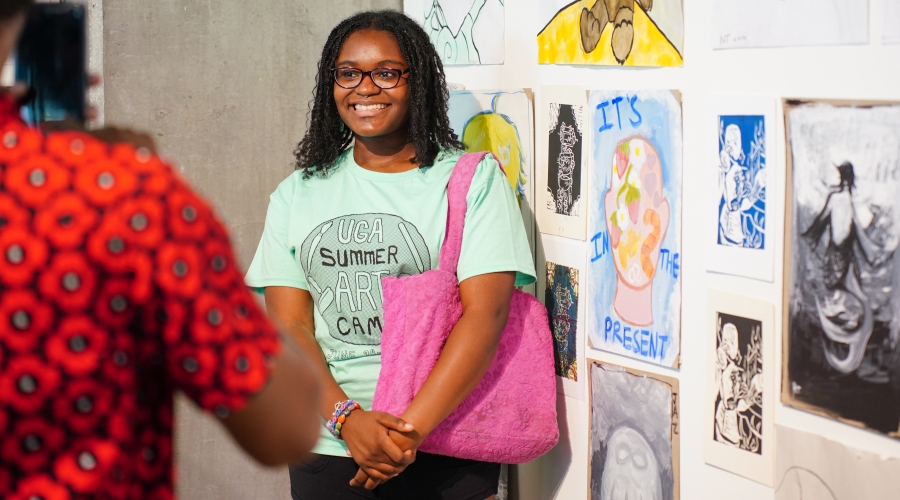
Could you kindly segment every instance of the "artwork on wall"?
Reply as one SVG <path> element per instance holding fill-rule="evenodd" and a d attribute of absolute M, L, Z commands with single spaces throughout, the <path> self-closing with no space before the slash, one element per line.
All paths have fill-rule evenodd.
<path fill-rule="evenodd" d="M 900 43 L 900 0 L 884 0 L 883 14 L 884 20 L 882 35 L 882 42 L 886 44 L 895 44 Z"/>
<path fill-rule="evenodd" d="M 528 238 L 534 249 L 534 209 L 533 112 L 532 95 L 529 89 L 512 89 L 508 90 L 455 90 L 450 92 L 449 111 L 450 125 L 469 151 L 491 151 L 499 160 L 518 198 Z"/>
<path fill-rule="evenodd" d="M 678 95 L 671 91 L 639 91 L 635 92 L 591 91 L 589 107 L 593 115 L 591 168 L 589 226 L 590 243 L 588 271 L 589 301 L 589 339 L 590 346 L 669 367 L 678 367 L 680 363 L 681 263 L 682 132 L 681 107 Z"/>
<path fill-rule="evenodd" d="M 707 251 L 704 260 L 709 271 L 747 277 L 771 282 L 773 278 L 775 255 L 773 238 L 778 232 L 774 223 L 779 220 L 774 215 L 774 191 L 777 186 L 776 167 L 767 161 L 767 150 L 775 151 L 774 130 L 775 101 L 770 98 L 760 97 L 714 96 L 711 101 L 716 123 L 716 139 L 710 138 L 710 170 L 709 229 L 706 238 Z"/>
<path fill-rule="evenodd" d="M 416 7 L 409 4 L 421 4 L 423 17 L 419 18 L 441 58 L 444 65 L 502 64 L 504 60 L 504 51 L 505 17 L 504 0 L 407 0 L 405 8 L 407 12 Z"/>
<path fill-rule="evenodd" d="M 548 310 L 554 342 L 555 375 L 571 380 L 578 381 L 577 370 L 577 313 L 579 294 L 579 273 L 577 269 L 564 266 L 547 261 L 546 266 L 547 280 L 545 290 L 545 304 Z"/>
<path fill-rule="evenodd" d="M 854 449 L 820 436 L 780 425 L 775 427 L 778 435 L 776 457 L 775 500 L 838 500 L 893 499 L 900 498 L 900 477 L 897 473 L 900 463 L 898 459 L 883 459 L 876 454 Z"/>
<path fill-rule="evenodd" d="M 558 384 L 558 392 L 584 401 L 586 392 L 584 352 L 584 330 L 585 290 L 583 280 L 583 272 L 586 255 L 582 245 L 569 239 L 552 236 L 544 236 L 538 254 L 538 262 L 544 263 L 538 287 L 543 293 L 544 303 L 547 308 L 550 322 L 550 328 L 554 338 L 554 357 Z"/>
<path fill-rule="evenodd" d="M 900 237 L 900 118 L 900 103 L 784 100 L 788 153 L 788 179 L 786 269 L 790 272 L 785 284 L 785 345 L 782 396 L 784 403 L 896 436 L 900 436 L 900 270 L 896 248 Z"/>
<path fill-rule="evenodd" d="M 707 371 L 707 391 L 705 413 L 704 461 L 709 464 L 748 478 L 772 487 L 774 463 L 774 416 L 775 396 L 774 371 L 771 365 L 774 361 L 774 304 L 717 290 L 709 290 L 710 331 L 709 336 L 710 355 Z M 768 372 L 773 375 L 766 376 L 765 363 L 769 363 Z"/>
<path fill-rule="evenodd" d="M 852 44 L 864 44 L 868 42 L 868 0 L 846 0 L 824 3 L 820 0 L 714 0 L 712 42 L 715 49 Z"/>
<path fill-rule="evenodd" d="M 596 500 L 636 499 L 675 500 L 680 499 L 679 482 L 679 421 L 678 380 L 591 360 L 590 371 L 589 499 Z"/>
<path fill-rule="evenodd" d="M 545 64 L 625 65 L 630 66 L 682 66 L 682 51 L 684 35 L 683 0 L 542 0 L 539 5 L 540 22 L 543 27 L 537 36 L 538 50 L 538 63 Z"/>
<path fill-rule="evenodd" d="M 539 180 L 536 188 L 537 196 L 537 222 L 541 232 L 581 240 L 585 239 L 587 197 L 586 180 L 583 175 L 583 165 L 587 152 L 585 133 L 586 118 L 585 113 L 586 91 L 579 87 L 541 87 L 540 123 L 538 129 L 541 137 L 538 155 L 539 161 Z"/>

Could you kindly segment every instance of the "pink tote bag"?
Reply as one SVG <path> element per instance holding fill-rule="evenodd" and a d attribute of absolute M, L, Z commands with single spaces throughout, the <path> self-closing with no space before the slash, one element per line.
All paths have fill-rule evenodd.
<path fill-rule="evenodd" d="M 467 459 L 505 463 L 523 463 L 534 459 L 550 450 L 559 439 L 556 409 L 556 385 L 554 374 L 552 338 L 546 309 L 536 298 L 516 289 L 512 297 L 508 321 L 500 339 L 498 352 L 482 381 L 454 412 L 429 434 L 419 448 L 425 452 Z M 381 340 L 382 366 L 374 397 L 373 409 L 399 416 L 405 411 L 433 368 L 452 329 L 462 314 L 456 270 L 462 246 L 463 230 L 467 207 L 466 198 L 476 167 L 488 153 L 470 153 L 462 156 L 457 162 L 448 185 L 449 207 L 445 240 L 441 249 L 439 268 L 414 276 L 382 278 L 385 323 Z"/>

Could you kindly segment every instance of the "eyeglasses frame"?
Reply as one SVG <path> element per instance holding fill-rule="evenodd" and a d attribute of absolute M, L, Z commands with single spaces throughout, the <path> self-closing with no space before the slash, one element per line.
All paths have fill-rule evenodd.
<path fill-rule="evenodd" d="M 384 67 L 373 68 L 372 70 L 366 71 L 353 67 L 346 66 L 344 67 L 333 67 L 331 70 L 334 82 L 340 87 L 346 89 L 353 89 L 359 86 L 367 75 L 375 86 L 383 90 L 395 88 L 399 85 L 403 75 L 410 72 L 409 68 L 402 70 L 396 68 Z M 381 87 L 374 79 L 372 73 L 379 70 L 384 70 L 399 71 L 398 80 L 392 87 Z M 338 70 L 346 70 L 349 69 L 353 69 L 361 72 L 361 77 L 358 83 L 351 87 L 347 87 L 339 83 L 336 72 Z"/>

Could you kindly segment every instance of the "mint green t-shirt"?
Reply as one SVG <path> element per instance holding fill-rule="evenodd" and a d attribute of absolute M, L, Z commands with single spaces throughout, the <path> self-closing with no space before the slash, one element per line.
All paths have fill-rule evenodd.
<path fill-rule="evenodd" d="M 447 218 L 447 184 L 460 153 L 445 153 L 431 166 L 392 174 L 369 171 L 357 165 L 349 148 L 326 177 L 303 178 L 301 171 L 292 173 L 271 195 L 263 235 L 245 279 L 247 285 L 261 292 L 266 286 L 288 286 L 310 291 L 315 303 L 315 334 L 333 376 L 349 397 L 370 409 L 381 364 L 380 343 L 383 320 L 381 277 L 415 275 L 438 267 Z M 535 282 L 534 264 L 516 198 L 497 162 L 489 155 L 478 165 L 467 198 L 467 209 L 461 254 L 457 274 L 460 281 L 485 273 L 517 271 L 517 287 Z M 321 437 L 313 453 L 345 456 L 346 445 L 322 427 Z"/>

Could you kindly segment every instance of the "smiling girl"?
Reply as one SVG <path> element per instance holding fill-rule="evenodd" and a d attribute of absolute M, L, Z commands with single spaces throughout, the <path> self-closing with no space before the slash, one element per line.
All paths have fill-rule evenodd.
<path fill-rule="evenodd" d="M 264 232 L 245 282 L 264 293 L 269 315 L 281 323 L 316 361 L 326 401 L 319 410 L 325 422 L 313 459 L 291 470 L 292 499 L 406 499 L 485 500 L 496 495 L 500 465 L 416 452 L 423 439 L 467 397 L 490 366 L 506 323 L 512 290 L 535 281 L 534 265 L 515 196 L 497 162 L 490 155 L 480 162 L 468 193 L 463 246 L 457 272 L 463 311 L 429 377 L 403 416 L 369 411 L 381 365 L 380 341 L 383 324 L 381 277 L 415 275 L 437 267 L 447 221 L 447 184 L 463 146 L 450 128 L 447 113 L 448 92 L 440 59 L 424 31 L 405 15 L 392 11 L 359 13 L 336 26 L 327 39 L 319 65 L 308 131 L 296 149 L 297 170 L 278 186 L 270 199 Z"/>

